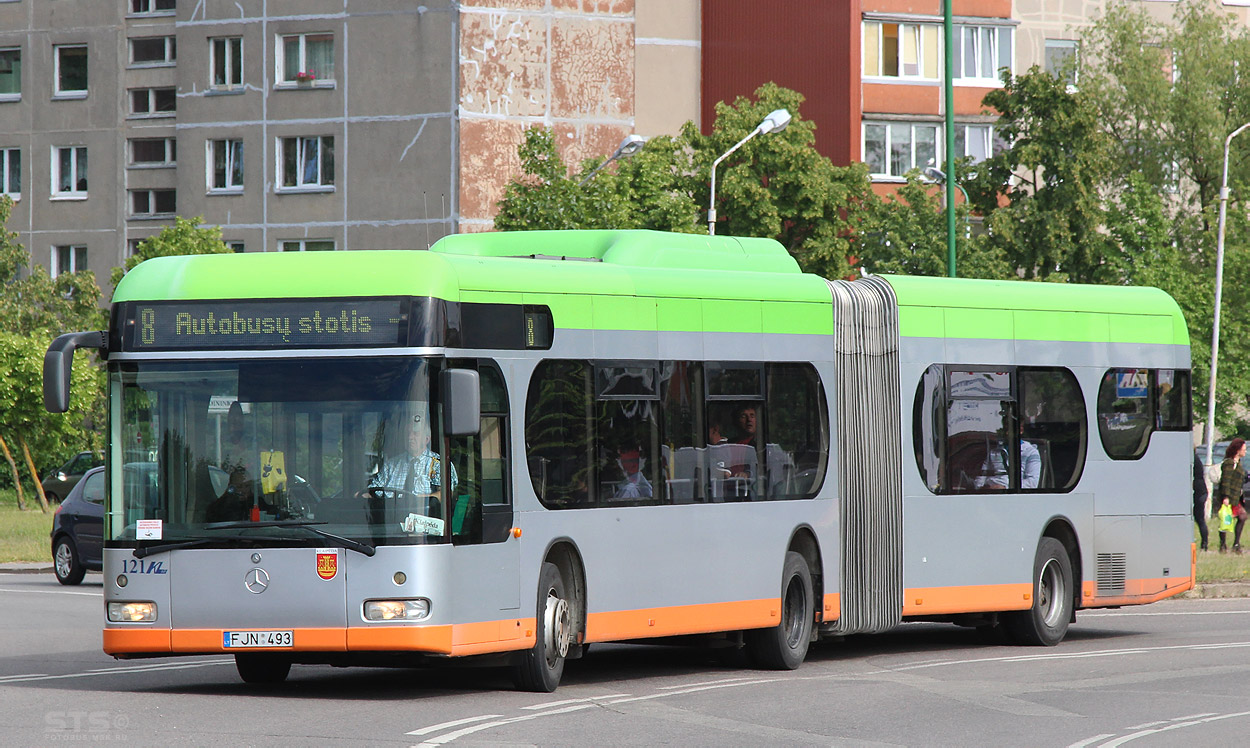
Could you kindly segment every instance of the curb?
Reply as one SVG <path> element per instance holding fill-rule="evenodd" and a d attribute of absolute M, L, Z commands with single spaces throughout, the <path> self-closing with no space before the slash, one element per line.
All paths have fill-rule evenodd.
<path fill-rule="evenodd" d="M 1242 582 L 1212 582 L 1196 584 L 1194 588 L 1177 596 L 1182 599 L 1209 599 L 1250 597 L 1250 583 Z"/>

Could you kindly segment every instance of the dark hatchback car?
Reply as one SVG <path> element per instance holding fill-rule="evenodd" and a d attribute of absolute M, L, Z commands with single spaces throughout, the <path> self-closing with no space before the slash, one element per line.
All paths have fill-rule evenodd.
<path fill-rule="evenodd" d="M 55 574 L 59 582 L 66 585 L 75 585 L 82 581 L 87 570 L 102 570 L 102 545 L 105 490 L 105 472 L 103 467 L 89 469 L 55 510 L 51 534 L 51 546 Z"/>
<path fill-rule="evenodd" d="M 81 479 L 88 470 L 103 464 L 102 460 L 96 453 L 85 451 L 76 454 L 55 471 L 50 472 L 41 482 L 48 501 L 54 503 L 65 498 Z"/>

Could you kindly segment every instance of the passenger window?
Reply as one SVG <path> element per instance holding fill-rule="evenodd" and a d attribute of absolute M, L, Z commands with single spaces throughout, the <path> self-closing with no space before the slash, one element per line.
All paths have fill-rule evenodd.
<path fill-rule="evenodd" d="M 531 377 L 526 406 L 525 439 L 529 472 L 534 489 L 540 501 L 549 508 L 590 506 L 593 498 L 591 487 L 597 480 L 592 467 L 594 453 L 589 415 L 593 406 L 591 369 L 584 361 L 556 360 L 541 361 Z"/>
<path fill-rule="evenodd" d="M 947 449 L 952 490 L 960 492 L 1007 491 L 1018 486 L 1018 457 L 1014 448 L 1017 437 L 1015 405 L 1010 372 L 961 369 L 948 371 L 947 431 Z"/>
<path fill-rule="evenodd" d="M 826 399 L 818 373 L 811 364 L 769 364 L 767 374 L 769 409 L 773 416 L 769 424 L 765 456 L 770 498 L 783 499 L 814 497 L 824 480 L 827 461 L 829 437 Z"/>
<path fill-rule="evenodd" d="M 86 501 L 95 504 L 103 504 L 105 496 L 105 475 L 104 471 L 100 471 L 89 476 L 84 481 L 84 487 L 82 493 L 82 498 Z"/>
<path fill-rule="evenodd" d="M 661 384 L 660 389 L 663 435 L 661 450 L 667 492 L 666 499 L 669 503 L 684 504 L 706 501 L 706 484 L 703 467 L 707 429 L 698 404 L 702 402 L 702 367 L 699 363 L 679 361 L 660 363 Z"/>
<path fill-rule="evenodd" d="M 450 438 L 448 451 L 459 481 L 450 516 L 453 542 L 457 544 L 500 542 L 506 539 L 512 523 L 508 490 L 507 433 L 508 400 L 502 376 L 492 362 L 454 361 L 448 364 L 458 368 L 477 368 L 479 374 L 481 411 L 480 432 L 474 436 Z"/>
<path fill-rule="evenodd" d="M 1185 370 L 1161 369 L 1157 371 L 1158 403 L 1158 429 L 1166 431 L 1189 431 L 1192 427 L 1192 407 L 1190 383 L 1190 372 Z"/>
<path fill-rule="evenodd" d="M 612 505 L 657 503 L 663 496 L 656 487 L 665 485 L 660 476 L 661 465 L 659 423 L 658 367 L 653 363 L 635 363 L 601 363 L 595 367 L 596 390 L 595 421 L 596 471 L 599 503 Z"/>
<path fill-rule="evenodd" d="M 1066 490 L 1075 486 L 1082 472 L 1085 459 L 1087 434 L 1085 402 L 1074 374 L 1066 369 L 1056 368 L 1021 369 L 1018 372 L 1021 419 L 1020 437 L 1022 489 Z"/>
<path fill-rule="evenodd" d="M 1143 455 L 1149 442 L 1154 420 L 1150 392 L 1150 369 L 1121 368 L 1108 370 L 1104 375 L 1099 390 L 1097 404 L 1097 416 L 1100 435 L 1105 450 L 1112 459 L 1137 459 Z"/>

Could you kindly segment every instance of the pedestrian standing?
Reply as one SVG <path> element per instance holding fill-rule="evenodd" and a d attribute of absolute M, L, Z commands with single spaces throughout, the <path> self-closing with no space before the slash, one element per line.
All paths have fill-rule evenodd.
<path fill-rule="evenodd" d="M 1216 498 L 1216 507 L 1226 502 L 1230 505 L 1235 521 L 1234 539 L 1231 551 L 1237 554 L 1241 554 L 1240 539 L 1245 523 L 1247 512 L 1242 500 L 1242 495 L 1246 472 L 1241 462 L 1247 451 L 1245 439 L 1237 438 L 1231 441 L 1226 451 L 1226 455 L 1221 466 L 1221 477 Z M 1220 531 L 1221 552 L 1226 550 L 1226 532 Z"/>

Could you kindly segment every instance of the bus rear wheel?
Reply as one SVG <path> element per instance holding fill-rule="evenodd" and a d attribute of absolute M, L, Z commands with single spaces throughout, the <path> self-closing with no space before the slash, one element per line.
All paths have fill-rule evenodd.
<path fill-rule="evenodd" d="M 805 659 L 809 647 L 814 619 L 814 594 L 810 570 L 805 559 L 798 553 L 791 551 L 786 554 L 782 578 L 781 620 L 778 626 L 772 628 L 747 631 L 745 637 L 746 648 L 753 662 L 760 667 L 777 670 L 792 670 L 798 668 Z"/>
<path fill-rule="evenodd" d="M 1064 638 L 1073 614 L 1073 579 L 1071 561 L 1064 546 L 1054 538 L 1044 537 L 1039 544 L 1035 558 L 1033 577 L 1033 604 L 1030 609 L 1004 614 L 1003 623 L 1009 635 L 1018 644 L 1038 646 L 1055 646 Z"/>
<path fill-rule="evenodd" d="M 251 684 L 274 684 L 283 682 L 288 676 L 291 666 L 291 662 L 288 658 L 278 655 L 253 653 L 247 654 L 240 653 L 235 655 L 237 671 L 244 682 Z"/>
<path fill-rule="evenodd" d="M 562 677 L 573 634 L 574 615 L 561 572 L 555 564 L 544 562 L 540 571 L 537 604 L 536 643 L 532 649 L 518 655 L 513 667 L 513 681 L 519 689 L 532 692 L 549 693 L 556 689 Z"/>

